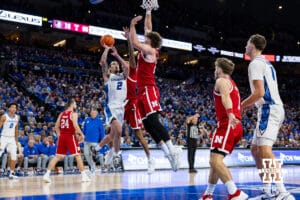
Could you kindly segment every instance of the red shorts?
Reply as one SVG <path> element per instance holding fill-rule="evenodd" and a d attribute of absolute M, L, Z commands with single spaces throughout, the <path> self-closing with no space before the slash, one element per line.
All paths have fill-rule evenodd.
<path fill-rule="evenodd" d="M 77 140 L 74 134 L 60 134 L 59 138 L 58 139 L 58 143 L 57 147 L 56 154 L 65 155 L 66 155 L 68 151 L 71 155 L 81 154 L 80 153 L 80 148 Z"/>
<path fill-rule="evenodd" d="M 147 86 L 142 93 L 138 95 L 138 108 L 142 119 L 146 118 L 146 116 L 153 113 L 157 111 L 161 111 L 162 110 L 160 106 L 160 95 L 157 86 Z"/>
<path fill-rule="evenodd" d="M 129 123 L 131 128 L 134 129 L 138 129 L 142 128 L 142 124 L 141 117 L 139 110 L 137 106 L 137 100 L 135 99 L 130 99 L 125 106 L 124 120 L 125 120 Z"/>
<path fill-rule="evenodd" d="M 235 128 L 236 129 L 232 129 L 228 123 L 228 119 L 218 122 L 218 126 L 216 130 L 213 135 L 211 145 L 211 149 L 218 149 L 218 150 L 227 154 L 230 154 L 233 150 L 235 146 L 239 141 L 241 138 L 243 133 L 242 124 L 240 123 L 237 124 Z"/>

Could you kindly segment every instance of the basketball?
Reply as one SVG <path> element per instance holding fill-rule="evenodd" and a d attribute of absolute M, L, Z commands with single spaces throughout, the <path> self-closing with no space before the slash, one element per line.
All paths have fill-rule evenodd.
<path fill-rule="evenodd" d="M 100 42 L 101 46 L 102 46 L 106 45 L 110 47 L 114 46 L 115 42 L 115 40 L 111 35 L 107 34 L 108 35 L 103 35 L 100 40 Z"/>

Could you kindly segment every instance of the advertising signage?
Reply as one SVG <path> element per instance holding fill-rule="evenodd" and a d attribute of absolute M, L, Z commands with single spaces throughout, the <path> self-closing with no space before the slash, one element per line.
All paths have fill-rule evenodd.
<path fill-rule="evenodd" d="M 267 60 L 271 62 L 275 62 L 275 55 L 271 54 L 265 55 L 267 54 L 262 54 L 263 57 Z M 244 54 L 244 60 L 250 60 L 250 57 L 248 55 Z"/>
<path fill-rule="evenodd" d="M 3 10 L 0 9 L 0 19 L 2 20 L 14 22 L 25 24 L 28 24 L 38 26 L 42 26 L 42 17 L 38 16 L 32 15 L 16 12 L 11 11 Z"/>
<path fill-rule="evenodd" d="M 52 27 L 56 29 L 66 30 L 69 31 L 81 33 L 88 34 L 89 32 L 89 27 L 88 25 L 76 23 L 70 22 L 59 20 L 53 20 L 52 23 Z"/>
<path fill-rule="evenodd" d="M 146 170 L 148 161 L 142 149 L 127 149 L 129 150 L 122 149 L 122 158 L 125 171 L 126 170 Z M 251 166 L 255 166 L 255 161 L 249 149 L 240 149 L 236 148 L 233 152 L 224 159 L 224 163 L 228 166 L 232 167 Z M 287 164 L 300 165 L 300 150 L 286 150 L 274 150 L 274 155 L 275 153 L 276 158 L 281 159 L 284 165 Z M 195 161 L 195 168 L 203 168 L 210 167 L 209 163 L 210 153 L 210 149 L 198 149 L 196 154 Z M 170 163 L 163 153 L 160 149 L 151 149 L 151 153 L 155 161 L 156 165 L 156 169 L 171 169 Z M 188 162 L 187 153 L 187 149 L 184 148 L 181 157 L 181 164 L 180 169 L 186 169 L 189 167 Z"/>

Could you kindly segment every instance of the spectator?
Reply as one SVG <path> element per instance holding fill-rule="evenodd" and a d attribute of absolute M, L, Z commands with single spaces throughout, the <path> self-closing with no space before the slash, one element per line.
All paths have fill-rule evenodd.
<path fill-rule="evenodd" d="M 94 160 L 93 162 L 91 147 L 95 147 L 104 137 L 105 136 L 105 132 L 102 121 L 99 117 L 98 112 L 95 108 L 93 108 L 90 113 L 90 117 L 86 118 L 83 125 L 83 129 L 82 130 L 85 136 L 84 147 L 84 155 L 87 161 L 90 168 L 91 172 L 94 172 L 96 167 Z"/>
<path fill-rule="evenodd" d="M 69 151 L 66 156 L 64 158 L 64 172 L 70 171 L 73 170 L 74 166 L 74 156 L 72 155 L 70 155 Z"/>
<path fill-rule="evenodd" d="M 43 142 L 39 143 L 37 147 L 38 149 L 39 155 L 37 161 L 37 168 L 43 170 L 41 171 L 45 171 L 47 166 L 46 166 L 49 159 L 49 142 L 48 137 L 44 137 Z"/>
<path fill-rule="evenodd" d="M 38 152 L 37 148 L 36 147 L 34 142 L 36 142 L 32 139 L 31 138 L 28 142 L 28 145 L 24 147 L 23 153 L 24 155 L 24 169 L 26 173 L 28 170 L 28 166 L 29 162 L 31 164 L 37 164 Z"/>
<path fill-rule="evenodd" d="M 49 164 L 54 157 L 55 157 L 56 153 L 56 144 L 54 142 L 53 136 L 51 135 L 48 136 L 49 145 L 49 149 L 48 154 L 49 158 L 48 162 Z"/>
<path fill-rule="evenodd" d="M 30 125 L 30 123 L 36 124 L 37 122 L 33 113 L 34 112 L 29 112 L 28 114 L 27 121 Z"/>

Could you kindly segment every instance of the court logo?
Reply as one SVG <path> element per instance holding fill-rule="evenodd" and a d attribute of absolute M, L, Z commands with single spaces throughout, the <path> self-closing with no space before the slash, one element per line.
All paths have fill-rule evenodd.
<path fill-rule="evenodd" d="M 259 169 L 259 173 L 263 174 L 262 179 L 263 183 L 282 183 L 283 181 L 282 175 L 281 172 L 281 167 L 283 163 L 283 160 L 281 159 L 262 159 L 262 163 L 263 167 L 262 169 Z"/>

